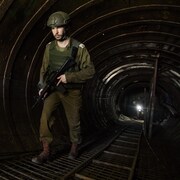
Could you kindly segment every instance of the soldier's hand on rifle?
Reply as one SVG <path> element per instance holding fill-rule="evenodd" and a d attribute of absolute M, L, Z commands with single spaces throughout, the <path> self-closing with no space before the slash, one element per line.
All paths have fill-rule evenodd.
<path fill-rule="evenodd" d="M 59 80 L 57 84 L 57 86 L 62 82 L 63 83 L 67 83 L 66 77 L 64 73 L 63 75 L 58 76 L 57 79 Z"/>
<path fill-rule="evenodd" d="M 47 93 L 46 91 L 42 97 L 42 99 L 45 99 L 47 94 Z M 40 89 L 39 92 L 39 96 L 41 96 L 41 94 L 43 90 L 44 89 Z"/>
<path fill-rule="evenodd" d="M 38 93 L 39 93 L 40 96 L 42 94 L 40 93 L 44 90 L 42 89 L 40 89 Z"/>

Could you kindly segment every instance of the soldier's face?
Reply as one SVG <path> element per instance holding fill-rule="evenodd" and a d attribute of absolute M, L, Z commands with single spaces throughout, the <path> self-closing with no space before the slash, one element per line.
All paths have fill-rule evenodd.
<path fill-rule="evenodd" d="M 52 33 L 56 40 L 61 40 L 64 35 L 64 30 L 65 32 L 64 27 L 53 27 L 52 29 Z"/>

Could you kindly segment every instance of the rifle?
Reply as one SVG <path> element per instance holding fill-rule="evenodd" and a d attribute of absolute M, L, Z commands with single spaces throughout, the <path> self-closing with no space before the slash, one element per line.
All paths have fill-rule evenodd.
<path fill-rule="evenodd" d="M 65 71 L 66 71 L 70 68 L 75 65 L 75 59 L 77 52 L 78 48 L 77 47 L 73 47 L 72 49 L 72 53 L 71 57 L 68 57 L 64 64 L 57 70 L 48 78 L 48 82 L 47 83 L 41 92 L 41 93 L 36 100 L 36 101 L 32 107 L 33 110 L 40 102 L 41 101 L 45 99 L 49 94 L 49 93 L 53 86 L 54 87 L 56 80 L 57 82 L 57 77 L 65 73 Z M 62 84 L 58 85 L 60 86 L 62 87 L 60 87 L 62 91 L 65 91 L 65 86 L 64 88 Z"/>

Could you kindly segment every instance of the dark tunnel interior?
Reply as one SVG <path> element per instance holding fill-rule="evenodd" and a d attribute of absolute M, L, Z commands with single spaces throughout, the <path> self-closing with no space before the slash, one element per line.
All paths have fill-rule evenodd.
<path fill-rule="evenodd" d="M 70 14 L 72 20 L 70 32 L 71 36 L 84 43 L 90 52 L 91 58 L 94 63 L 96 70 L 95 76 L 85 84 L 83 91 L 83 106 L 81 115 L 82 125 L 82 132 L 84 136 L 89 136 L 99 130 L 107 128 L 116 123 L 120 124 L 130 120 L 141 122 L 143 126 L 145 135 L 153 142 L 159 146 L 163 143 L 176 155 L 176 160 L 180 165 L 180 155 L 176 153 L 180 150 L 180 123 L 179 118 L 180 110 L 179 106 L 180 100 L 180 1 L 174 0 L 79 0 L 37 0 L 31 0 L 27 1 L 19 0 L 0 0 L 0 99 L 1 97 L 0 106 L 0 142 L 1 146 L 0 151 L 0 156 L 25 152 L 37 151 L 40 147 L 38 133 L 40 112 L 42 107 L 41 104 L 34 110 L 31 109 L 37 95 L 37 85 L 42 58 L 46 44 L 53 39 L 50 29 L 46 25 L 47 19 L 52 12 L 59 11 L 64 11 Z M 60 106 L 54 117 L 62 120 L 58 121 L 60 130 L 60 138 L 66 141 L 68 134 L 66 130 L 65 117 L 62 113 Z"/>

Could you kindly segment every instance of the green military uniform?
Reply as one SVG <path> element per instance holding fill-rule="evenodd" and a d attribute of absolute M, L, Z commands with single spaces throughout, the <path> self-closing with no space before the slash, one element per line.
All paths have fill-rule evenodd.
<path fill-rule="evenodd" d="M 84 82 L 89 79 L 94 75 L 95 71 L 94 66 L 91 60 L 90 61 L 90 56 L 85 46 L 79 43 L 75 40 L 71 38 L 69 43 L 67 47 L 61 49 L 57 44 L 57 40 L 53 41 L 47 45 L 45 51 L 41 68 L 40 72 L 40 76 L 39 87 L 43 88 L 47 74 L 51 73 L 51 72 L 56 70 L 66 61 L 67 57 L 71 56 L 72 47 L 73 47 L 75 43 L 78 47 L 78 51 L 75 59 L 76 65 L 65 73 L 67 84 L 64 84 L 67 90 L 66 93 L 61 92 L 58 87 L 45 99 L 41 117 L 40 124 L 40 140 L 45 139 L 49 144 L 53 140 L 51 132 L 49 128 L 52 124 L 51 120 L 51 116 L 52 112 L 56 109 L 60 102 L 62 103 L 65 110 L 65 112 L 68 122 L 70 134 L 70 138 L 72 143 L 78 143 L 80 134 L 80 110 L 82 102 L 81 89 Z"/>

